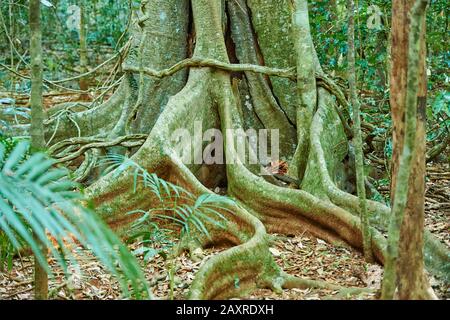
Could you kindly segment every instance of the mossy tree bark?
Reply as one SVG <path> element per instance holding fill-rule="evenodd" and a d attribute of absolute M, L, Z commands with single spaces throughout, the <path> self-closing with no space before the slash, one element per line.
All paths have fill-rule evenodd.
<path fill-rule="evenodd" d="M 270 253 L 267 233 L 297 234 L 307 232 L 335 244 L 362 249 L 363 245 L 358 197 L 344 191 L 344 160 L 348 152 L 348 103 L 341 89 L 322 70 L 309 33 L 307 2 L 286 0 L 238 0 L 234 1 L 206 0 L 157 0 L 143 1 L 139 21 L 134 23 L 131 47 L 123 65 L 125 78 L 109 101 L 88 111 L 51 118 L 47 122 L 47 136 L 53 138 L 51 148 L 57 157 L 64 157 L 76 150 L 83 150 L 84 158 L 79 170 L 82 177 L 88 177 L 95 161 L 102 152 L 128 152 L 142 167 L 197 194 L 206 193 L 219 185 L 226 185 L 229 196 L 236 200 L 237 205 L 229 208 L 234 213 L 224 212 L 228 219 L 227 230 L 211 228 L 212 239 L 202 239 L 200 246 L 217 245 L 231 247 L 212 258 L 200 269 L 191 287 L 190 297 L 205 299 L 234 297 L 259 285 L 277 289 L 296 286 L 331 287 L 326 283 L 287 276 L 275 263 Z M 189 130 L 192 137 L 199 122 L 204 132 L 209 129 L 279 129 L 281 158 L 297 166 L 295 177 L 300 179 L 297 187 L 282 187 L 276 180 L 261 176 L 260 166 L 247 165 L 235 160 L 236 152 L 226 136 L 224 142 L 226 164 L 185 164 L 175 150 L 176 142 L 171 140 L 172 132 L 181 128 Z M 87 195 L 103 218 L 120 233 L 125 234 L 131 221 L 137 217 L 126 213 L 138 209 L 147 210 L 158 202 L 149 191 L 139 186 L 136 193 L 133 189 L 133 173 L 129 169 L 118 176 L 112 173 L 93 181 L 88 181 Z M 384 262 L 385 240 L 379 230 L 385 230 L 390 209 L 379 203 L 367 200 L 367 210 L 372 222 L 372 253 L 377 261 Z M 445 259 L 447 251 L 434 242 L 445 255 L 437 257 L 435 251 L 429 253 L 437 259 Z M 304 53 L 307 63 L 298 57 Z M 193 243 L 186 243 L 186 248 L 192 248 Z M 75 138 L 80 132 L 83 138 Z M 239 278 L 239 287 L 234 286 Z"/>
<path fill-rule="evenodd" d="M 308 159 L 305 155 L 309 153 L 310 128 L 313 115 L 316 109 L 317 103 L 317 94 L 314 59 L 314 51 L 313 42 L 311 36 L 307 0 L 296 0 L 292 2 L 292 20 L 293 38 L 295 46 L 297 73 L 297 91 L 298 99 L 296 115 L 296 120 L 298 136 L 297 147 L 289 169 L 289 174 L 292 176 L 302 180 L 305 172 Z"/>
<path fill-rule="evenodd" d="M 430 292 L 428 282 L 424 274 L 424 258 L 423 254 L 425 173 L 425 138 L 426 96 L 427 86 L 425 60 L 425 14 L 428 1 L 424 0 L 393 1 L 392 46 L 391 107 L 394 126 L 393 137 L 394 145 L 392 173 L 392 197 L 393 209 L 389 232 L 386 269 L 383 281 L 383 289 L 382 298 L 387 299 L 392 299 L 397 287 L 399 299 L 415 299 L 434 298 Z"/>

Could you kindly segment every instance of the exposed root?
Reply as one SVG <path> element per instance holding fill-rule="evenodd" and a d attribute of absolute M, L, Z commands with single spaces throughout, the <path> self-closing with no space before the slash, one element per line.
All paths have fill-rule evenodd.
<path fill-rule="evenodd" d="M 142 145 L 147 137 L 147 135 L 138 134 L 134 135 L 122 136 L 110 141 L 104 139 L 92 137 L 93 138 L 74 138 L 62 141 L 49 149 L 50 152 L 57 161 L 59 163 L 71 161 L 83 155 L 87 151 L 91 149 L 102 149 L 116 146 L 120 146 L 128 148 L 139 147 Z M 63 150 L 57 153 L 61 148 Z"/>
<path fill-rule="evenodd" d="M 235 64 L 225 63 L 217 60 L 211 59 L 188 58 L 178 63 L 167 69 L 160 70 L 156 70 L 149 68 L 143 68 L 142 71 L 147 75 L 158 78 L 164 78 L 172 75 L 186 68 L 200 68 L 211 67 L 232 72 L 249 72 L 258 73 L 290 79 L 295 79 L 295 73 L 293 70 L 272 68 L 258 65 L 246 64 Z M 124 64 L 123 69 L 127 71 L 140 72 L 141 68 L 130 65 Z"/>
<path fill-rule="evenodd" d="M 54 143 L 66 139 L 76 136 L 92 136 L 104 134 L 110 130 L 117 121 L 121 111 L 121 106 L 125 97 L 125 86 L 123 82 L 109 100 L 98 106 L 82 112 L 72 112 L 58 113 L 52 116 L 45 122 L 46 136 L 46 140 Z"/>
<path fill-rule="evenodd" d="M 90 175 L 96 165 L 97 161 L 99 157 L 100 151 L 99 149 L 95 149 L 93 150 L 89 150 L 85 153 L 83 162 L 79 167 L 74 173 L 75 178 L 75 182 L 84 182 Z"/>
<path fill-rule="evenodd" d="M 253 211 L 257 213 L 258 217 L 262 220 L 270 232 L 285 233 L 292 233 L 309 231 L 315 235 L 326 239 L 335 240 L 342 239 L 354 246 L 359 248 L 361 243 L 360 224 L 358 218 L 344 210 L 332 204 L 319 199 L 304 191 L 278 187 L 268 183 L 263 178 L 255 176 L 243 164 L 232 164 L 227 166 L 229 193 L 237 198 Z M 221 119 L 223 123 L 223 130 L 239 127 L 241 122 L 236 115 L 235 105 L 231 99 L 232 95 L 221 89 L 224 104 L 221 110 Z M 382 244 L 377 244 L 376 255 L 382 260 Z M 235 156 L 227 153 L 227 160 Z M 233 151 L 227 149 L 228 153 Z"/>
<path fill-rule="evenodd" d="M 209 77 L 207 69 L 192 74 L 185 88 L 176 95 L 170 98 L 169 101 L 143 146 L 133 156 L 133 160 L 149 171 L 156 173 L 161 177 L 180 185 L 192 192 L 193 185 L 185 185 L 182 178 L 173 174 L 171 160 L 174 152 L 171 148 L 171 133 L 180 128 L 188 128 L 193 131 L 193 125 L 196 114 L 203 115 L 204 128 L 207 128 L 215 123 L 212 102 L 209 96 Z M 148 191 L 139 189 L 134 194 L 132 188 L 133 177 L 129 169 L 118 176 L 112 173 L 102 178 L 93 185 L 87 189 L 87 194 L 97 207 L 97 211 L 108 221 L 117 227 L 121 227 L 121 219 L 126 224 L 132 217 L 126 216 L 127 212 L 137 209 L 145 209 L 150 207 L 154 199 L 148 195 Z M 196 171 L 193 166 L 192 171 Z"/>
<path fill-rule="evenodd" d="M 301 278 L 287 274 L 283 273 L 281 278 L 275 279 L 276 282 L 272 285 L 279 287 L 277 288 L 290 289 L 297 288 L 302 289 L 306 289 L 310 288 L 317 289 L 326 289 L 330 290 L 337 291 L 342 295 L 354 295 L 366 293 L 374 293 L 375 290 L 367 288 L 349 287 L 345 287 L 333 284 L 324 281 L 305 279 L 307 278 Z"/>
<path fill-rule="evenodd" d="M 345 209 L 354 214 L 359 214 L 359 201 L 357 197 L 351 194 L 345 192 L 338 188 L 329 173 L 329 164 L 334 154 L 330 154 L 327 160 L 323 147 L 324 134 L 330 136 L 331 130 L 324 127 L 324 120 L 330 112 L 333 102 L 328 93 L 322 89 L 318 90 L 322 92 L 319 95 L 319 108 L 314 118 L 311 133 L 311 141 L 313 156 L 311 165 L 320 173 L 321 185 L 327 198 L 331 200 L 336 205 Z M 448 277 L 448 267 L 450 263 L 450 257 L 448 249 L 427 230 L 425 230 L 424 238 L 425 242 L 425 258 L 426 266 L 430 271 Z M 380 230 L 386 231 L 391 212 L 390 208 L 379 202 L 367 200 L 367 209 L 370 216 L 371 224 Z M 373 237 L 382 239 L 381 234 L 373 228 Z M 336 139 L 333 134 L 327 139 Z"/>
<path fill-rule="evenodd" d="M 234 214 L 241 219 L 241 224 L 247 224 L 253 228 L 254 233 L 250 240 L 244 243 L 227 250 L 211 258 L 202 267 L 197 274 L 191 287 L 189 298 L 194 299 L 224 299 L 239 296 L 246 292 L 257 288 L 257 284 L 261 285 L 269 277 L 278 273 L 277 267 L 269 251 L 267 237 L 264 226 L 260 221 L 243 209 L 237 209 Z"/>

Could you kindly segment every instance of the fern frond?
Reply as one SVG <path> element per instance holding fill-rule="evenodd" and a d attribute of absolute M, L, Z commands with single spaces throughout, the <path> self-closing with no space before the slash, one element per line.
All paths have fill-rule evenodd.
<path fill-rule="evenodd" d="M 170 221 L 180 227 L 182 236 L 190 237 L 194 234 L 191 229 L 191 225 L 197 231 L 210 239 L 210 234 L 208 230 L 207 224 L 220 228 L 224 228 L 224 222 L 228 221 L 225 216 L 219 212 L 224 211 L 232 212 L 229 208 L 235 205 L 234 201 L 226 197 L 210 193 L 204 194 L 196 197 L 191 193 L 183 188 L 158 177 L 155 173 L 150 173 L 145 169 L 131 159 L 125 156 L 116 154 L 112 154 L 105 157 L 103 161 L 115 165 L 115 176 L 120 175 L 122 172 L 131 168 L 134 170 L 133 175 L 134 179 L 133 183 L 133 187 L 136 193 L 138 181 L 142 181 L 143 187 L 148 188 L 159 200 L 161 207 L 142 212 L 133 211 L 132 213 L 142 213 L 141 217 L 134 222 L 135 227 L 148 221 L 154 218 Z M 172 212 L 172 214 L 164 214 L 159 212 Z"/>
<path fill-rule="evenodd" d="M 71 247 L 83 247 L 92 251 L 111 273 L 117 277 L 125 296 L 133 295 L 137 298 L 149 297 L 150 295 L 145 278 L 137 262 L 133 256 L 112 231 L 96 215 L 72 200 L 82 198 L 81 194 L 74 191 L 76 184 L 67 178 L 68 170 L 53 168 L 54 161 L 39 153 L 26 157 L 29 146 L 27 142 L 20 142 L 13 150 L 9 156 L 5 157 L 5 149 L 0 143 L 0 228 L 16 248 L 20 248 L 22 243 L 27 244 L 50 275 L 51 271 L 47 261 L 40 251 L 36 238 L 49 248 L 51 254 L 62 268 L 67 271 L 68 263 L 76 265 L 77 261 L 76 256 L 84 255 L 82 250 L 71 251 Z M 49 237 L 57 243 L 59 248 L 55 248 Z M 132 291 L 128 290 L 131 284 Z"/>

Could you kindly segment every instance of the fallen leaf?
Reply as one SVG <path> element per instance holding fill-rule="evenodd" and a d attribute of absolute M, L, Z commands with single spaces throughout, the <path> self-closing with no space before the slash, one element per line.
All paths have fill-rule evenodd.
<path fill-rule="evenodd" d="M 269 248 L 269 251 L 276 257 L 282 256 L 281 255 L 281 253 L 278 249 L 274 248 Z"/>

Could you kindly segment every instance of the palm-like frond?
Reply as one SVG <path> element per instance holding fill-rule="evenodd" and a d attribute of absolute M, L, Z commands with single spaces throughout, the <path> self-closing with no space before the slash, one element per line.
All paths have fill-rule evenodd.
<path fill-rule="evenodd" d="M 5 135 L 4 136 L 0 130 L 0 143 L 5 149 L 4 154 L 4 158 L 5 158 L 10 154 L 17 144 L 17 140 L 9 136 Z M 2 165 L 0 162 L 0 166 Z"/>
<path fill-rule="evenodd" d="M 155 218 L 167 220 L 171 221 L 181 227 L 182 234 L 189 237 L 193 234 L 190 228 L 192 226 L 199 232 L 209 238 L 210 236 L 206 223 L 219 228 L 224 228 L 224 223 L 227 219 L 219 211 L 231 211 L 227 208 L 235 204 L 235 202 L 229 198 L 220 195 L 209 193 L 203 194 L 198 197 L 181 187 L 166 181 L 160 178 L 155 174 L 149 172 L 131 159 L 125 156 L 118 154 L 111 154 L 102 159 L 102 164 L 107 164 L 115 169 L 114 174 L 117 175 L 130 168 L 134 168 L 134 190 L 136 190 L 139 180 L 142 180 L 143 186 L 149 189 L 160 201 L 162 207 L 154 208 L 148 211 L 136 211 L 130 212 L 130 214 L 141 213 L 142 217 L 136 220 L 135 227 L 150 219 Z M 172 212 L 171 215 L 159 213 L 160 212 Z"/>
<path fill-rule="evenodd" d="M 82 251 L 73 252 L 70 248 L 84 247 L 92 251 L 107 268 L 112 273 L 117 277 L 121 285 L 125 296 L 129 296 L 133 293 L 136 298 L 144 297 L 149 295 L 146 282 L 138 263 L 127 249 L 114 234 L 97 216 L 73 200 L 81 200 L 81 194 L 72 190 L 78 186 L 67 178 L 68 170 L 53 168 L 54 161 L 39 153 L 26 157 L 29 146 L 27 142 L 20 142 L 13 150 L 9 156 L 5 158 L 5 147 L 0 144 L 0 228 L 9 239 L 14 247 L 20 248 L 22 243 L 26 243 L 30 247 L 40 263 L 51 274 L 47 261 L 39 249 L 38 241 L 45 245 L 62 268 L 67 271 L 68 262 L 77 265 L 76 256 L 82 254 Z M 58 243 L 59 250 L 54 246 L 49 237 Z M 132 292 L 128 290 L 131 284 Z"/>

